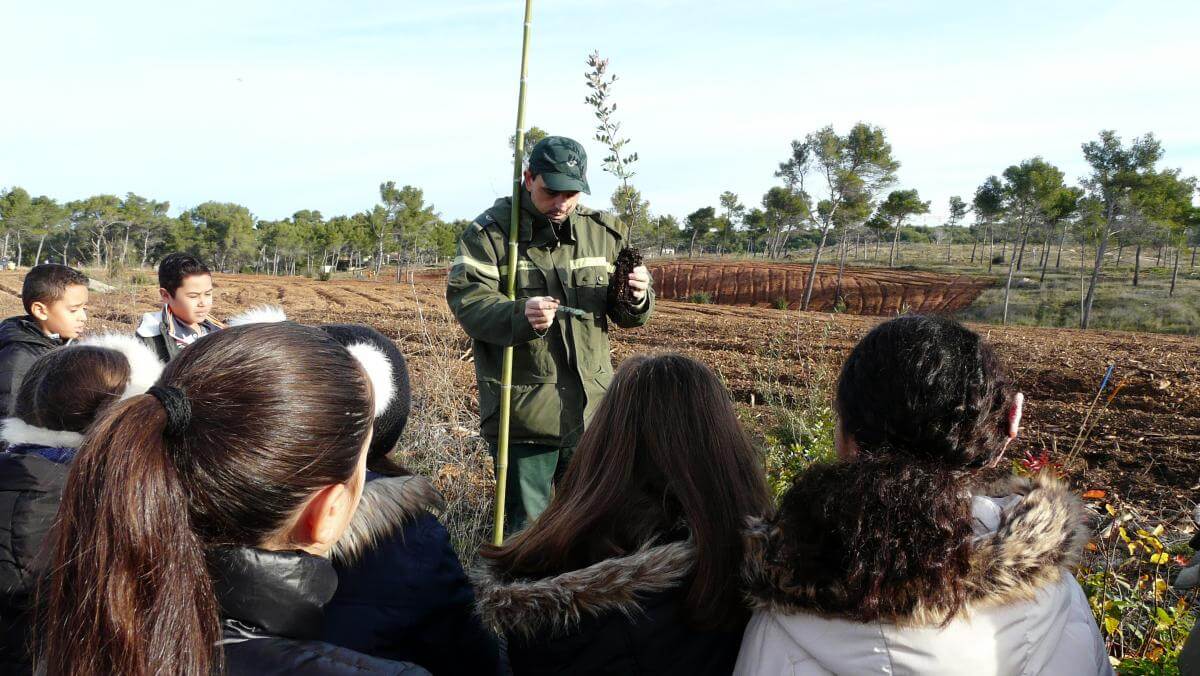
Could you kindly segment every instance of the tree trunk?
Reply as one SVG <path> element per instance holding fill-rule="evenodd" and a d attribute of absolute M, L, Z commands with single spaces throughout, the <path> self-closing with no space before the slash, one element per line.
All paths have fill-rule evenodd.
<path fill-rule="evenodd" d="M 888 267 L 890 268 L 894 267 L 896 255 L 897 246 L 900 233 L 900 222 L 897 222 L 891 247 Z"/>
<path fill-rule="evenodd" d="M 1060 269 L 1062 260 L 1062 255 L 1063 249 L 1065 245 L 1065 241 L 1067 236 L 1067 230 L 1068 229 L 1064 228 L 1060 242 L 1057 255 L 1056 262 L 1056 270 Z"/>
<path fill-rule="evenodd" d="M 23 257 L 23 240 L 20 230 L 17 233 L 17 256 L 16 267 L 20 268 L 22 263 Z"/>
<path fill-rule="evenodd" d="M 6 232 L 4 241 L 2 257 L 7 258 L 8 256 L 8 250 L 9 244 L 10 232 Z"/>
<path fill-rule="evenodd" d="M 1048 233 L 1043 248 L 1044 253 L 1043 257 L 1040 277 L 1039 282 L 1040 286 L 1044 283 L 1049 261 L 1049 250 L 1051 233 Z"/>
<path fill-rule="evenodd" d="M 125 234 L 121 257 L 121 261 L 122 265 L 127 265 L 127 258 L 129 243 L 130 227 L 126 226 L 125 230 Z"/>
<path fill-rule="evenodd" d="M 995 256 L 994 255 L 994 233 L 990 223 L 987 228 L 989 241 L 988 248 L 988 273 L 991 273 Z"/>
<path fill-rule="evenodd" d="M 1197 247 L 1194 243 L 1191 249 L 1191 258 L 1190 267 L 1194 269 L 1196 262 Z"/>
<path fill-rule="evenodd" d="M 815 252 L 804 294 L 801 306 L 801 310 L 807 310 L 809 306 L 819 262 L 823 249 L 825 245 L 828 232 L 828 228 L 822 230 L 822 235 Z"/>
<path fill-rule="evenodd" d="M 1180 255 L 1177 247 L 1175 253 L 1172 277 L 1169 293 L 1169 297 L 1172 297 L 1176 286 L 1179 266 L 1179 259 Z"/>
<path fill-rule="evenodd" d="M 946 261 L 948 265 L 951 261 L 952 249 L 951 250 L 953 238 L 948 232 L 947 234 L 947 240 L 948 244 L 947 249 L 947 256 Z"/>
<path fill-rule="evenodd" d="M 694 228 L 693 230 L 693 234 L 690 241 L 689 248 L 689 259 L 693 258 L 696 238 L 698 233 L 698 229 Z M 772 256 L 774 258 L 776 254 L 773 251 Z"/>
<path fill-rule="evenodd" d="M 43 245 L 47 235 L 44 233 L 40 236 L 38 248 L 35 257 L 34 265 L 40 264 L 42 249 L 43 251 Z"/>
<path fill-rule="evenodd" d="M 1123 255 L 1123 250 L 1125 247 L 1125 243 L 1121 242 L 1118 246 L 1118 254 L 1115 263 L 1114 267 L 1119 268 Z"/>
<path fill-rule="evenodd" d="M 1016 268 L 1019 272 L 1022 268 L 1023 262 L 1023 258 L 1026 248 L 1027 239 L 1030 226 L 1026 225 L 1022 230 L 1019 252 L 1015 251 L 1017 259 L 1017 264 Z"/>
<path fill-rule="evenodd" d="M 1140 263 L 1142 244 L 1138 243 L 1135 250 L 1135 259 L 1134 272 L 1132 282 L 1132 286 L 1136 287 L 1139 285 L 1140 269 Z"/>
<path fill-rule="evenodd" d="M 1106 223 L 1097 246 L 1097 252 L 1095 262 L 1085 298 L 1081 315 L 1081 329 L 1087 329 L 1090 323 L 1091 311 L 1095 296 L 1096 289 L 1111 226 L 1114 215 L 1111 206 L 1106 215 Z"/>
<path fill-rule="evenodd" d="M 1017 260 L 1017 256 L 1010 256 L 1008 272 L 1006 279 L 1004 298 L 1003 309 L 1002 324 L 1007 324 L 1010 297 L 1011 285 Z"/>
<path fill-rule="evenodd" d="M 978 237 L 974 237 L 973 242 L 969 264 L 972 265 L 975 263 L 975 259 L 976 251 L 978 244 Z"/>
<path fill-rule="evenodd" d="M 842 304 L 842 284 L 848 248 L 848 241 L 842 241 L 837 276 L 835 299 L 835 306 Z M 845 233 L 843 228 L 842 240 L 845 240 Z"/>

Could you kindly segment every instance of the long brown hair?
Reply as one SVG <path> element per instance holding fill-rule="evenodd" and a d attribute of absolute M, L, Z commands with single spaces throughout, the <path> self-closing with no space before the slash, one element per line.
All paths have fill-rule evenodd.
<path fill-rule="evenodd" d="M 183 389 L 192 412 L 186 429 L 169 433 L 164 405 L 150 393 L 120 403 L 95 423 L 73 464 L 51 542 L 52 562 L 40 648 L 41 664 L 51 674 L 208 674 L 221 668 L 219 611 L 206 565 L 206 552 L 218 547 L 258 546 L 283 530 L 309 496 L 323 486 L 346 482 L 353 476 L 372 420 L 371 390 L 361 370 L 349 352 L 318 329 L 285 323 L 242 326 L 207 336 L 186 349 L 167 367 L 158 384 Z"/>
<path fill-rule="evenodd" d="M 624 361 L 582 438 L 547 510 L 529 527 L 498 548 L 486 547 L 481 551 L 505 576 L 518 577 L 552 574 L 583 567 L 609 557 L 627 554 L 652 541 L 690 536 L 696 545 L 696 564 L 686 589 L 685 603 L 693 624 L 712 627 L 729 623 L 743 612 L 738 577 L 743 551 L 741 531 L 748 516 L 760 516 L 770 507 L 762 466 L 737 419 L 728 392 L 711 369 L 687 357 L 672 354 L 653 357 L 637 357 Z"/>
<path fill-rule="evenodd" d="M 781 504 L 777 525 L 784 536 L 774 559 L 789 568 L 793 583 L 813 590 L 822 609 L 862 621 L 891 621 L 910 616 L 917 604 L 940 611 L 946 623 L 962 609 L 966 595 L 963 581 L 970 569 L 972 546 L 972 511 L 967 491 L 972 480 L 1004 452 L 1009 410 L 1016 394 L 992 348 L 977 334 L 950 319 L 931 316 L 908 316 L 885 322 L 868 333 L 853 350 L 844 365 L 837 387 L 836 407 L 843 433 L 857 445 L 857 456 L 849 461 L 815 467 L 797 477 Z"/>
<path fill-rule="evenodd" d="M 95 346 L 82 345 L 67 347 L 47 353 L 36 360 L 22 381 L 15 403 L 14 415 L 29 425 L 58 431 L 84 432 L 105 408 L 118 401 L 130 377 L 130 365 L 126 358 L 115 350 Z"/>

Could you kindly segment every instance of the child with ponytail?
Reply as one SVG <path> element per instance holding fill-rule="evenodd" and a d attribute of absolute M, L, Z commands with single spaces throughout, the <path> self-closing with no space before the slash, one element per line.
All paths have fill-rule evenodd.
<path fill-rule="evenodd" d="M 39 668 L 50 674 L 274 674 L 427 674 L 415 665 L 370 657 L 317 640 L 323 629 L 322 607 L 334 593 L 338 578 L 327 555 L 350 521 L 361 496 L 374 414 L 387 404 L 361 364 L 372 357 L 370 346 L 344 347 L 320 329 L 280 323 L 243 326 L 207 336 L 180 353 L 149 392 L 116 405 L 94 424 L 74 461 L 51 540 L 51 575 L 45 589 Z"/>
<path fill-rule="evenodd" d="M 906 316 L 879 325 L 857 344 L 842 368 L 836 395 L 838 462 L 815 467 L 797 477 L 773 519 L 755 524 L 748 539 L 751 594 L 758 608 L 745 632 L 735 674 L 919 673 L 924 674 L 1109 674 L 1111 667 L 1084 594 L 1070 572 L 1088 539 L 1085 511 L 1064 483 L 1047 475 L 981 485 L 980 473 L 999 464 L 1020 423 L 1024 400 L 1006 376 L 992 348 L 975 333 L 947 318 Z"/>

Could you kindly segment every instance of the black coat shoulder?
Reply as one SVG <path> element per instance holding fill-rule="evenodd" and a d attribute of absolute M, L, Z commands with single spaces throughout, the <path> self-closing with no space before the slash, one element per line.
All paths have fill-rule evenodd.
<path fill-rule="evenodd" d="M 262 637 L 247 639 L 227 639 L 223 646 L 227 673 L 232 675 L 259 676 L 289 675 L 306 676 L 330 676 L 385 675 L 424 676 L 431 673 L 417 665 L 374 657 L 319 641 L 290 639 L 279 637 Z"/>

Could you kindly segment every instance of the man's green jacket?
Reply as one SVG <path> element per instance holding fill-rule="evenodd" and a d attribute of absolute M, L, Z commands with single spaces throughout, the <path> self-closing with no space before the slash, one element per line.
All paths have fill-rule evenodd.
<path fill-rule="evenodd" d="M 482 435 L 493 443 L 498 437 L 500 384 L 503 347 L 514 345 L 510 441 L 568 447 L 576 445 L 585 420 L 589 419 L 611 381 L 612 373 L 608 335 L 609 321 L 627 329 L 647 323 L 655 301 L 651 290 L 640 308 L 632 309 L 608 305 L 607 288 L 615 259 L 627 235 L 627 228 L 611 215 L 579 206 L 558 229 L 530 206 L 528 193 L 523 194 L 519 231 L 516 301 L 509 301 L 506 296 L 507 244 L 512 198 L 501 199 L 472 222 L 459 237 L 457 254 L 448 273 L 447 296 L 449 307 L 473 341 Z M 550 295 L 562 304 L 585 311 L 583 318 L 561 314 L 543 335 L 534 331 L 523 313 L 527 298 Z"/>

